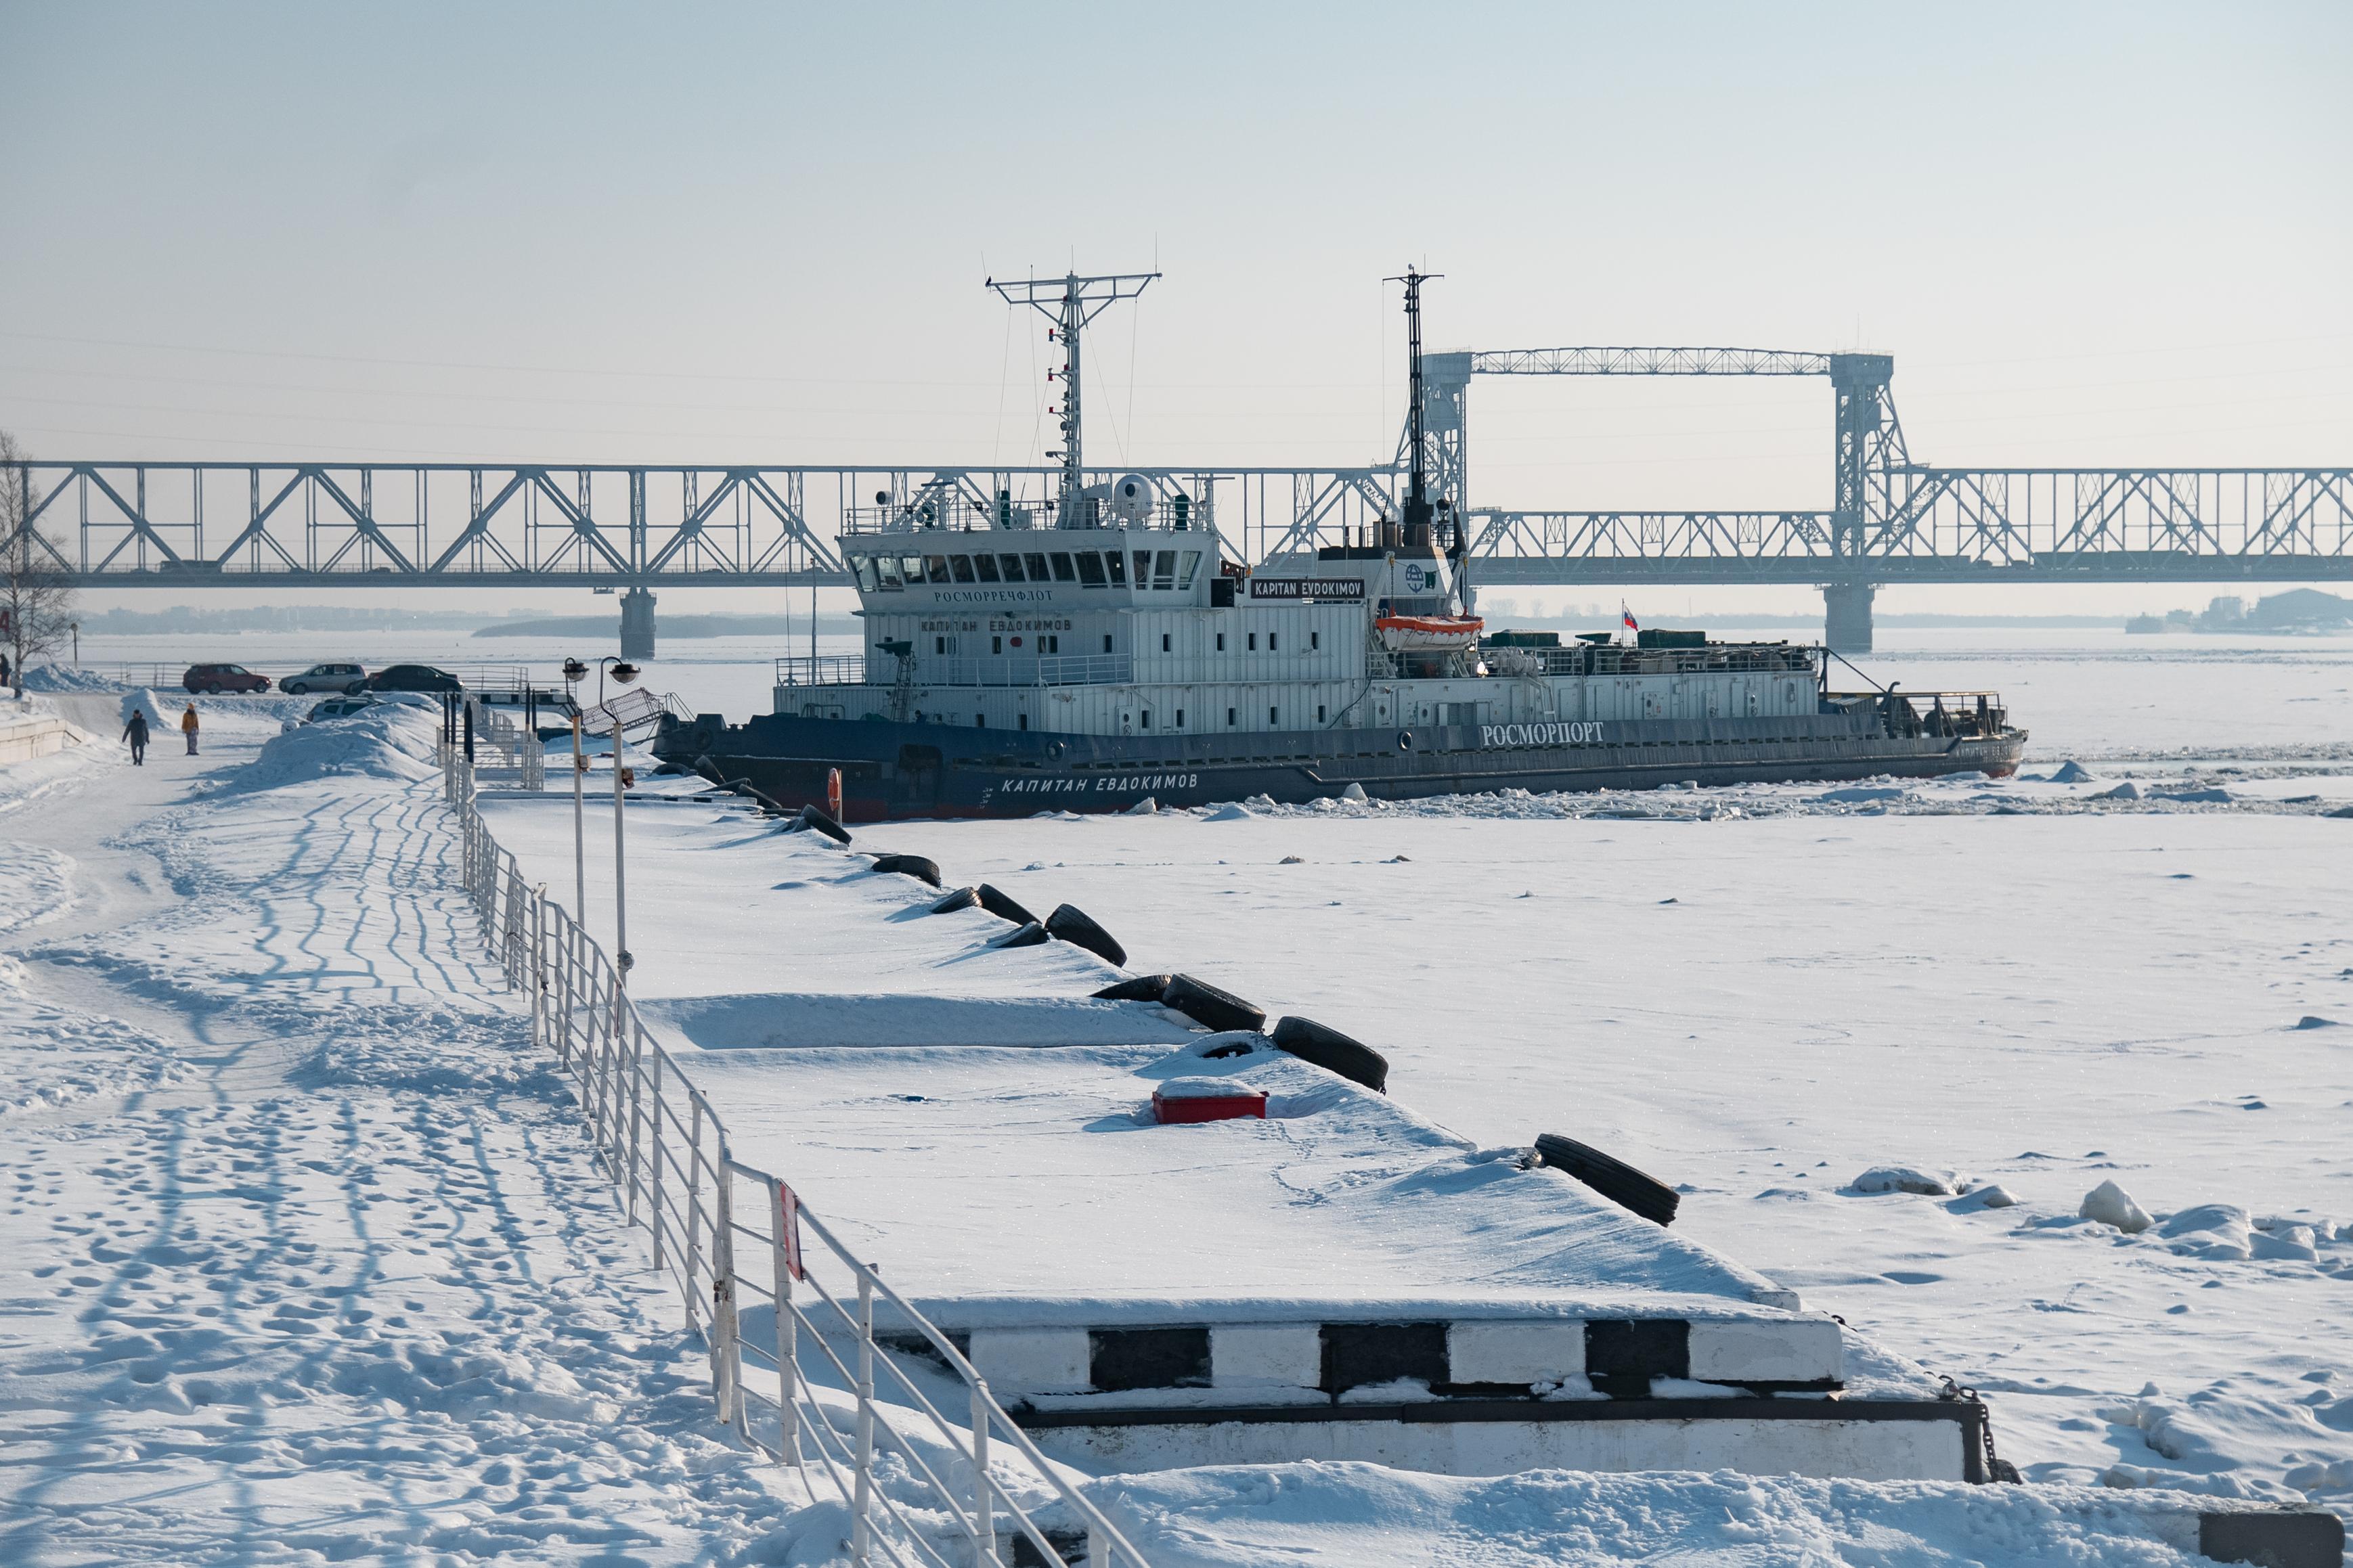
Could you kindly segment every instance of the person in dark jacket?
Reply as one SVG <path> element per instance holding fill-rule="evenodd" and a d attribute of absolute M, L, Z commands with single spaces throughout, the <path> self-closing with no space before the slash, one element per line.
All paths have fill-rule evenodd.
<path fill-rule="evenodd" d="M 134 710 L 125 728 L 123 738 L 130 744 L 134 766 L 143 766 L 143 755 L 149 741 L 149 728 L 142 710 Z"/>
<path fill-rule="evenodd" d="M 186 709 L 180 721 L 180 727 L 184 733 L 186 743 L 186 754 L 192 756 L 198 754 L 198 735 L 200 722 L 195 706 L 192 701 L 186 705 Z"/>

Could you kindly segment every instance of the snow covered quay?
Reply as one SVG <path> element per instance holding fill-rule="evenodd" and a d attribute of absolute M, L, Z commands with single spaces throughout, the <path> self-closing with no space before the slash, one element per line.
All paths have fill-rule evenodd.
<path fill-rule="evenodd" d="M 1065 942 L 1004 947 L 1011 925 L 928 911 L 936 892 L 712 799 L 631 802 L 631 997 L 561 908 L 572 861 L 568 799 L 483 795 L 479 830 L 436 766 L 429 713 L 276 737 L 274 715 L 224 703 L 188 773 L 136 781 L 88 758 L 43 775 L 9 812 L 13 1036 L 11 1331 L 0 1346 L 0 1554 L 11 1563 L 392 1561 L 939 1562 L 1422 1562 L 1467 1549 L 1496 1563 L 1620 1560 L 2193 1563 L 2231 1502 L 2168 1493 L 1873 1479 L 1873 1450 L 1835 1475 L 1767 1474 L 1732 1426 L 1749 1402 L 1814 1411 L 1875 1399 L 1953 1406 L 1935 1379 L 1795 1305 L 1768 1279 L 1620 1211 L 1514 1149 L 1480 1147 L 1372 1091 L 1252 1040 L 1089 994 L 1113 973 Z M 1267 1116 L 1179 1127 L 1150 1120 L 1154 1089 L 1208 1078 L 1262 1092 Z M 1550 1412 L 1706 1403 L 1683 1452 L 1593 1447 L 1630 1424 Z M 1335 1459 L 1214 1442 L 1392 1442 L 1416 1426 L 1426 1447 Z M 1151 912 L 1094 910 L 1133 939 Z M 609 929 L 596 880 L 586 925 Z M 685 873 L 739 864 L 724 885 Z"/>

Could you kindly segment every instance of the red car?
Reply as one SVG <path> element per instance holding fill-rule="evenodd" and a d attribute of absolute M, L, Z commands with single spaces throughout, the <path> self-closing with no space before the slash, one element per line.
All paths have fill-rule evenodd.
<path fill-rule="evenodd" d="M 272 684 L 269 678 L 254 673 L 238 665 L 225 663 L 192 665 L 183 677 L 183 687 L 191 693 L 215 695 L 226 692 L 248 693 L 269 691 Z"/>

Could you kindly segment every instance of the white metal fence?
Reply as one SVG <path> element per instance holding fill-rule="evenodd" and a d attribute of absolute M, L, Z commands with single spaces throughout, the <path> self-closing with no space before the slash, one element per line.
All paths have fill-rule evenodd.
<path fill-rule="evenodd" d="M 530 995 L 533 1046 L 550 1050 L 575 1082 L 583 1121 L 633 1223 L 649 1226 L 654 1266 L 679 1287 L 688 1324 L 709 1343 L 716 1415 L 759 1450 L 799 1469 L 813 1500 L 836 1494 L 849 1512 L 851 1563 L 987 1568 L 1025 1537 L 1050 1564 L 1082 1539 L 1088 1568 L 1148 1568 L 1145 1560 L 1011 1420 L 956 1345 L 849 1249 L 777 1176 L 735 1160 L 718 1113 L 641 1024 L 607 954 L 492 837 L 476 807 L 476 773 L 457 745 L 443 746 L 444 785 L 462 841 L 462 875 L 490 950 L 512 984 Z M 945 1374 L 910 1370 L 877 1338 L 877 1304 L 892 1315 L 890 1334 L 923 1344 Z M 1017 1458 L 991 1468 L 992 1447 L 1002 1441 Z M 771 1333 L 744 1329 L 765 1310 Z M 1044 1513 L 1057 1505 L 1067 1515 L 1062 1529 Z"/>
<path fill-rule="evenodd" d="M 488 706 L 473 694 L 464 697 L 465 714 L 475 749 L 470 770 L 480 781 L 506 783 L 525 791 L 537 792 L 544 788 L 544 748 L 534 730 L 524 721 L 525 714 Z"/>

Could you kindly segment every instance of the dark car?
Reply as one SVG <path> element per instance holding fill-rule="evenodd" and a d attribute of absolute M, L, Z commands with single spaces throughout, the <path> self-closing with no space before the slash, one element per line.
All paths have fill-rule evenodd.
<path fill-rule="evenodd" d="M 358 693 L 365 688 L 368 673 L 359 663 L 318 663 L 299 674 L 283 678 L 280 682 L 280 689 L 290 694 L 305 694 L 320 692 Z"/>
<path fill-rule="evenodd" d="M 416 664 L 402 664 L 388 667 L 367 678 L 364 683 L 368 689 L 379 691 L 441 692 L 463 692 L 463 684 L 457 677 L 433 667 Z"/>
<path fill-rule="evenodd" d="M 191 693 L 215 695 L 226 692 L 248 693 L 268 691 L 272 687 L 269 678 L 253 673 L 239 665 L 226 662 L 192 665 L 183 676 L 183 687 Z"/>

